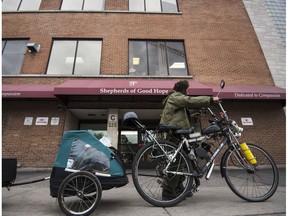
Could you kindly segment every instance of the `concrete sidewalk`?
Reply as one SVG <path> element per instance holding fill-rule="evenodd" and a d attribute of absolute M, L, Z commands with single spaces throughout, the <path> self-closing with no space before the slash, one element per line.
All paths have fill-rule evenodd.
<path fill-rule="evenodd" d="M 135 189 L 130 175 L 128 175 L 130 183 L 122 188 L 112 189 L 107 191 L 103 191 L 101 202 L 99 206 L 92 215 L 98 215 L 113 216 L 117 215 L 128 216 L 142 215 L 157 216 L 171 216 L 186 215 L 201 216 L 205 215 L 234 216 L 248 216 L 265 215 L 282 216 L 286 215 L 286 172 L 285 168 L 280 168 L 280 181 L 279 186 L 274 196 L 265 202 L 255 203 L 250 203 L 242 200 L 233 193 L 226 184 L 225 180 L 221 178 L 220 172 L 216 170 L 212 173 L 211 179 L 207 181 L 203 178 L 201 181 L 200 191 L 176 206 L 169 208 L 162 208 L 152 206 L 142 199 Z M 35 183 L 21 186 L 12 187 L 9 192 L 6 188 L 2 188 L 2 215 L 7 216 L 45 216 L 64 215 L 59 207 L 56 198 L 50 197 L 49 181 Z M 17 175 L 16 182 L 37 179 L 51 175 L 50 171 L 44 170 L 40 171 L 19 169 Z M 131 171 L 127 169 L 127 174 Z"/>

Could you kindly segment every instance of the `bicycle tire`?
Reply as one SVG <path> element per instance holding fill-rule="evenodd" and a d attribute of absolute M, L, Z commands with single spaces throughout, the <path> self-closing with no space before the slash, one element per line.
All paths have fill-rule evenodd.
<path fill-rule="evenodd" d="M 134 159 L 132 165 L 132 178 L 136 189 L 141 197 L 146 201 L 154 206 L 161 207 L 171 207 L 176 205 L 183 201 L 186 197 L 186 194 L 191 191 L 192 184 L 193 178 L 187 175 L 164 174 L 163 171 L 167 164 L 167 159 L 164 155 L 161 149 L 156 144 L 151 143 L 147 144 L 139 150 Z M 170 171 L 182 171 L 186 173 L 192 173 L 192 165 L 190 160 L 185 152 L 181 151 L 175 162 L 172 163 L 170 167 Z M 169 197 L 163 197 L 163 185 L 170 181 L 177 181 L 177 177 L 181 183 L 183 188 L 177 192 L 175 196 Z M 175 151 L 177 149 L 177 145 L 164 141 L 160 141 L 159 143 L 162 149 L 166 151 L 168 155 L 172 155 Z"/>
<path fill-rule="evenodd" d="M 102 189 L 101 184 L 98 178 L 93 174 L 89 172 L 85 171 L 78 171 L 80 172 L 73 173 L 66 177 L 63 182 L 62 182 L 58 191 L 58 202 L 61 209 L 66 215 L 73 216 L 77 215 L 86 216 L 92 214 L 98 206 L 101 200 L 102 193 Z"/>
<path fill-rule="evenodd" d="M 252 202 L 260 202 L 264 201 L 268 199 L 274 194 L 277 189 L 279 181 L 279 173 L 276 164 L 270 154 L 260 147 L 254 144 L 247 144 L 257 161 L 256 165 L 251 165 L 247 160 L 243 160 L 250 166 L 254 166 L 254 170 L 250 169 L 246 169 L 241 166 L 236 156 L 236 151 L 241 151 L 238 153 L 242 154 L 242 151 L 239 149 L 229 148 L 226 152 L 223 157 L 223 162 L 222 166 L 223 172 L 226 182 L 231 190 L 239 197 L 247 201 Z"/>

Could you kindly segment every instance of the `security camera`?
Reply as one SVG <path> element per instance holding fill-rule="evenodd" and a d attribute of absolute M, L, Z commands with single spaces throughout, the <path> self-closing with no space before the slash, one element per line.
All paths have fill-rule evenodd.
<path fill-rule="evenodd" d="M 36 43 L 29 43 L 28 42 L 27 47 L 29 50 L 29 52 L 39 52 L 40 50 L 40 44 Z"/>

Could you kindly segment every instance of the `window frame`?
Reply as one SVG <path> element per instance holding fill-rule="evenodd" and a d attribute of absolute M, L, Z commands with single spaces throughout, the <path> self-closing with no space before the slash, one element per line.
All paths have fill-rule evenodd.
<path fill-rule="evenodd" d="M 188 66 L 187 56 L 186 53 L 185 44 L 184 40 L 151 40 L 133 39 L 129 39 L 128 44 L 128 75 L 131 76 L 137 76 L 135 77 L 144 76 L 148 76 L 155 77 L 159 76 L 164 77 L 173 77 L 190 76 Z M 148 43 L 150 42 L 160 42 L 165 44 L 165 58 L 167 74 L 163 74 L 157 75 L 151 74 L 150 70 L 149 61 L 149 56 Z M 169 59 L 169 55 L 167 51 L 167 43 L 172 43 L 170 42 L 181 43 L 183 44 L 183 51 L 185 55 L 184 66 L 185 64 L 186 74 L 184 75 L 171 75 L 172 72 L 170 67 L 169 69 L 169 65 L 170 61 Z M 146 68 L 146 73 L 141 75 L 137 75 L 137 73 L 133 74 L 130 72 L 135 73 L 131 71 L 130 63 L 132 60 L 133 63 L 133 56 L 129 56 L 131 55 L 130 50 L 130 42 L 145 42 L 146 44 L 145 53 L 146 51 L 146 59 L 142 60 L 147 63 Z"/>
<path fill-rule="evenodd" d="M 139 12 L 156 13 L 179 13 L 179 9 L 178 0 L 175 0 L 175 3 L 176 11 L 164 11 L 163 2 L 164 1 L 166 0 L 159 0 L 160 2 L 160 8 L 161 10 L 159 11 L 155 10 L 157 11 L 151 10 L 147 10 L 147 1 L 148 1 L 150 0 L 136 0 L 141 2 L 144 4 L 142 4 L 144 8 L 142 9 L 144 10 L 132 10 L 130 9 L 131 1 L 137 1 L 135 0 L 129 0 L 128 5 L 128 11 L 131 12 Z M 151 1 L 152 3 L 153 1 L 153 0 Z"/>
<path fill-rule="evenodd" d="M 93 39 L 87 39 L 83 38 L 79 39 L 68 39 L 60 38 L 62 39 L 54 38 L 52 42 L 48 61 L 47 64 L 45 75 L 52 76 L 82 76 L 95 77 L 100 75 L 101 73 L 101 59 L 102 55 L 103 39 L 97 39 L 99 38 Z M 97 72 L 97 74 L 75 74 L 75 71 L 78 54 L 79 44 L 80 41 L 92 41 L 101 42 L 99 53 L 99 62 L 98 61 L 97 64 L 99 63 L 99 66 Z M 73 55 L 72 53 L 71 53 L 74 59 L 71 73 L 48 73 L 49 67 L 51 60 L 53 50 L 54 42 L 56 41 L 61 41 L 76 42 L 76 43 Z"/>
<path fill-rule="evenodd" d="M 78 1 L 82 1 L 81 8 L 75 9 L 65 9 L 61 8 L 63 7 L 63 2 L 66 1 L 70 1 L 68 0 L 62 0 L 61 3 L 60 7 L 60 11 L 100 11 L 104 11 L 105 7 L 105 0 L 101 0 L 102 2 L 102 8 L 99 10 L 100 9 L 95 10 L 97 9 L 85 9 L 85 0 L 80 0 Z"/>

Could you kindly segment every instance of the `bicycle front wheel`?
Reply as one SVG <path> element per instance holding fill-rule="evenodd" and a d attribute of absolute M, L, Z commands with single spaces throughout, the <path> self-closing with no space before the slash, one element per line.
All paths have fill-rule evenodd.
<path fill-rule="evenodd" d="M 247 201 L 254 202 L 259 202 L 264 201 L 270 198 L 275 192 L 278 186 L 279 179 L 279 175 L 277 167 L 272 157 L 262 148 L 256 145 L 252 144 L 247 144 L 257 161 L 256 165 L 252 165 L 246 160 L 240 159 L 238 155 L 242 153 L 240 149 L 238 150 L 231 148 L 227 150 L 223 157 L 223 162 L 222 167 L 224 170 L 224 176 L 227 183 L 231 190 L 239 197 Z"/>
<path fill-rule="evenodd" d="M 132 178 L 137 191 L 144 200 L 153 205 L 159 207 L 168 207 L 175 206 L 186 198 L 186 194 L 191 190 L 193 177 L 186 175 L 192 173 L 192 167 L 191 162 L 188 158 L 187 154 L 182 151 L 178 153 L 178 154 L 174 161 L 167 167 L 169 159 L 175 152 L 177 148 L 177 145 L 164 141 L 157 144 L 149 143 L 140 149 L 133 160 L 132 171 Z M 173 191 L 166 191 L 166 186 L 171 186 Z"/>

